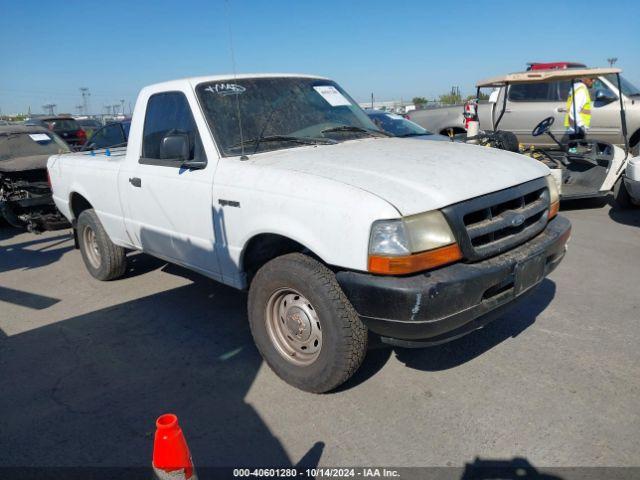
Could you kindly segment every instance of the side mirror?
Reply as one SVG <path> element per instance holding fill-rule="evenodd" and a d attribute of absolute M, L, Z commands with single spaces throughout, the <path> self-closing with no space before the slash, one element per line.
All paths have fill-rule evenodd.
<path fill-rule="evenodd" d="M 610 103 L 617 100 L 616 96 L 610 93 L 603 90 L 597 90 L 595 96 L 597 101 L 601 103 Z"/>
<path fill-rule="evenodd" d="M 160 159 L 186 161 L 190 155 L 190 143 L 188 135 L 184 133 L 174 133 L 163 136 L 160 147 Z"/>

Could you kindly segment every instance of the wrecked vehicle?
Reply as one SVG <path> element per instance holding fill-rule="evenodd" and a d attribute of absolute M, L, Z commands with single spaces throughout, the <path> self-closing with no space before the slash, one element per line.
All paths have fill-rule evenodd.
<path fill-rule="evenodd" d="M 41 127 L 14 125 L 12 126 L 0 126 L 0 216 L 14 227 L 27 229 L 32 232 L 38 232 L 44 230 L 55 230 L 69 227 L 69 224 L 56 208 L 51 195 L 51 189 L 48 182 L 46 166 L 48 157 L 53 154 L 66 153 L 70 152 L 68 145 L 54 133 Z"/>

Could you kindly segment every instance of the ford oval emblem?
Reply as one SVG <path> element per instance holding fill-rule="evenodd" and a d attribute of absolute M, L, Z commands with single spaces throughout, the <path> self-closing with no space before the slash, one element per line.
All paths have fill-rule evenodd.
<path fill-rule="evenodd" d="M 522 225 L 525 221 L 525 216 L 520 214 L 515 214 L 512 218 L 510 222 L 512 227 L 517 227 Z"/>

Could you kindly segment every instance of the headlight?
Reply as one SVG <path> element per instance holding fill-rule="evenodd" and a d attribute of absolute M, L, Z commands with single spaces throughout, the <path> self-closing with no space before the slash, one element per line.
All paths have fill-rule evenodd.
<path fill-rule="evenodd" d="M 441 212 L 436 210 L 399 219 L 375 221 L 372 227 L 369 246 L 369 272 L 385 274 L 405 274 L 424 270 L 455 261 L 461 259 L 462 255 L 450 227 Z"/>
<path fill-rule="evenodd" d="M 549 192 L 550 200 L 550 204 L 548 218 L 549 220 L 556 216 L 559 210 L 560 202 L 560 197 L 557 184 L 552 174 L 545 176 Z"/>
<path fill-rule="evenodd" d="M 404 222 L 407 228 L 407 232 L 409 236 L 409 243 L 412 253 L 416 253 L 432 249 L 451 244 L 457 242 L 448 223 L 440 211 L 432 211 L 421 214 L 409 216 L 404 218 Z"/>
<path fill-rule="evenodd" d="M 369 253 L 380 255 L 405 255 L 411 253 L 405 226 L 402 220 L 387 220 L 377 221 L 373 224 L 370 237 Z"/>

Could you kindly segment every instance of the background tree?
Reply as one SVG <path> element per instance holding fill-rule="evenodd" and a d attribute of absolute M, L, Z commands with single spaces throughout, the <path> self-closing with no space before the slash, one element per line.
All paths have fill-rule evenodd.
<path fill-rule="evenodd" d="M 440 95 L 438 99 L 440 103 L 448 105 L 452 105 L 462 103 L 462 98 L 459 87 L 454 86 L 449 93 L 444 94 Z"/>
<path fill-rule="evenodd" d="M 428 103 L 428 100 L 424 97 L 415 97 L 412 99 L 412 103 L 418 108 L 420 108 L 424 106 Z"/>

